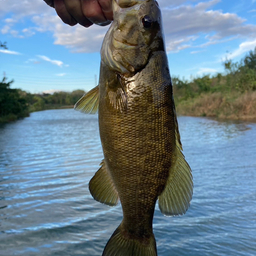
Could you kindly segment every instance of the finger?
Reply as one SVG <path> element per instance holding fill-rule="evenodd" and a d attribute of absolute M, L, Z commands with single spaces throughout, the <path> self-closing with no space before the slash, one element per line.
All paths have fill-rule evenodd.
<path fill-rule="evenodd" d="M 44 0 L 49 6 L 54 7 L 54 0 Z"/>
<path fill-rule="evenodd" d="M 67 10 L 65 5 L 64 0 L 54 0 L 54 6 L 56 11 L 58 15 L 62 20 L 63 22 L 72 26 L 78 23 L 77 22 L 72 16 L 71 16 Z"/>
<path fill-rule="evenodd" d="M 93 24 L 90 20 L 85 17 L 82 11 L 81 3 L 80 0 L 64 0 L 65 5 L 68 12 L 78 23 L 86 27 L 88 27 Z"/>
<path fill-rule="evenodd" d="M 81 0 L 82 6 L 82 10 L 84 15 L 92 22 L 99 25 L 106 25 L 110 23 L 106 18 L 103 13 L 99 4 L 97 0 Z"/>
<path fill-rule="evenodd" d="M 112 2 L 113 1 L 107 0 L 98 0 L 100 7 L 101 5 L 102 11 L 107 20 L 113 20 Z"/>

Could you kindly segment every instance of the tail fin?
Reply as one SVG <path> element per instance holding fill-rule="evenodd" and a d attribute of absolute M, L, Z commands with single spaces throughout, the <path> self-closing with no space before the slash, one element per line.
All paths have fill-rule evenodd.
<path fill-rule="evenodd" d="M 125 236 L 122 232 L 120 226 L 115 230 L 115 231 L 109 240 L 103 252 L 102 256 L 157 256 L 156 243 L 153 232 L 151 237 L 147 239 L 139 238 L 141 239 L 136 239 L 125 237 Z"/>

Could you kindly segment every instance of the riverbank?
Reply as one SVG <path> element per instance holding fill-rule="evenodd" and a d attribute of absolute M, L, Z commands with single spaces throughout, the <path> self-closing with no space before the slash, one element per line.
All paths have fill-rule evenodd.
<path fill-rule="evenodd" d="M 191 77 L 190 81 L 173 76 L 172 78 L 174 98 L 178 115 L 208 117 L 222 119 L 252 121 L 256 122 L 256 47 L 254 51 L 250 51 L 240 62 L 234 63 L 230 60 L 226 60 L 223 64 L 225 69 L 225 74 L 218 73 L 214 75 L 204 75 L 200 77 Z M 29 113 L 39 111 L 51 109 L 56 109 L 71 108 L 81 98 L 85 91 L 81 90 L 77 90 L 70 92 L 58 91 L 52 94 L 33 94 L 17 89 L 11 89 L 10 86 L 14 80 L 8 82 L 5 76 L 0 84 L 0 90 L 2 93 L 2 97 L 0 97 L 0 122 L 8 122 L 29 115 Z"/>
<path fill-rule="evenodd" d="M 177 114 L 183 116 L 208 117 L 218 119 L 248 121 L 256 122 L 256 92 L 253 92 L 241 94 L 223 94 L 219 92 L 214 93 L 208 93 L 202 94 L 195 98 L 189 98 L 185 100 L 181 101 L 176 100 L 175 102 Z M 73 108 L 73 105 L 45 105 L 44 109 L 36 110 L 29 113 L 40 111 L 55 109 L 66 109 Z M 6 123 L 14 121 L 21 118 L 13 114 L 8 115 L 0 118 L 0 123 Z M 26 117 L 30 115 L 28 114 Z"/>
<path fill-rule="evenodd" d="M 74 108 L 74 105 L 47 105 L 42 109 L 34 110 L 27 113 L 26 115 L 20 116 L 14 114 L 10 114 L 0 117 L 0 124 L 8 123 L 27 117 L 29 117 L 31 113 L 41 111 L 47 110 L 62 109 L 69 109 Z"/>
<path fill-rule="evenodd" d="M 220 119 L 236 120 L 251 121 L 256 121 L 256 91 L 252 92 L 247 92 L 242 94 L 237 92 L 238 93 L 223 93 L 219 92 L 209 93 L 204 93 L 194 98 L 189 98 L 185 100 L 176 102 L 177 114 L 187 116 L 208 117 Z"/>
<path fill-rule="evenodd" d="M 226 60 L 223 64 L 225 69 L 225 74 L 218 73 L 212 76 L 208 75 L 193 78 L 189 81 L 175 77 L 172 79 L 173 83 L 174 97 L 178 114 L 189 116 L 200 116 L 221 119 L 252 121 L 256 121 L 256 47 L 255 50 L 250 52 L 239 62 L 234 63 L 230 60 Z"/>
<path fill-rule="evenodd" d="M 6 123 L 14 121 L 24 117 L 29 117 L 30 113 L 40 111 L 54 109 L 58 109 L 73 108 L 75 103 L 81 98 L 85 91 L 81 90 L 77 90 L 70 92 L 59 91 L 52 94 L 32 94 L 28 92 L 23 91 L 19 89 L 11 89 L 10 86 L 14 81 L 7 81 L 7 77 L 6 79 L 5 76 L 0 84 L 0 91 L 1 95 L 0 100 L 0 123 Z"/>

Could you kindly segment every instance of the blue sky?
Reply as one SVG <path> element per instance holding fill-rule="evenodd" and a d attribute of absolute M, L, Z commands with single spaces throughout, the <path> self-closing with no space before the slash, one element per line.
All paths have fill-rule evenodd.
<path fill-rule="evenodd" d="M 43 0 L 35 0 L 31 1 L 23 0 L 0 0 L 0 42 L 7 42 L 8 50 L 0 49 L 0 79 L 5 74 L 9 80 L 14 79 L 13 88 L 19 88 L 34 93 L 59 90 L 68 91 L 79 89 L 89 90 L 94 87 L 99 75 L 100 57 L 99 53 L 102 41 L 108 27 L 93 26 L 87 29 L 79 25 L 71 27 L 63 23 L 55 13 L 54 9 L 46 5 Z M 166 45 L 171 75 L 188 78 L 207 74 L 215 74 L 219 72 L 224 73 L 223 61 L 227 58 L 239 61 L 249 50 L 253 50 L 256 46 L 256 0 L 193 0 L 189 1 L 183 0 L 158 0 L 162 13 Z"/>

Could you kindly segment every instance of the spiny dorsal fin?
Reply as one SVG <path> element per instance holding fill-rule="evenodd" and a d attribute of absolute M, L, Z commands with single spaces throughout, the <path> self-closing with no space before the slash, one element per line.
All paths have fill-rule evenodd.
<path fill-rule="evenodd" d="M 178 124 L 176 119 L 176 127 L 175 131 L 176 143 L 176 148 L 174 154 L 176 155 L 172 158 L 176 160 L 172 162 L 172 168 L 171 166 L 169 176 L 166 185 L 165 189 L 159 197 L 159 207 L 162 213 L 169 216 L 174 215 L 180 215 L 185 213 L 189 207 L 193 192 L 193 184 L 192 175 L 190 167 L 186 161 L 181 151 L 182 150 L 182 146 L 180 142 L 180 137 L 178 129 Z"/>
<path fill-rule="evenodd" d="M 101 163 L 101 167 L 100 168 L 95 174 L 89 183 L 89 189 L 94 199 L 102 203 L 112 206 L 116 205 L 118 202 L 118 194 L 115 188 L 114 184 L 105 164 L 104 159 Z"/>
<path fill-rule="evenodd" d="M 99 86 L 97 86 L 91 90 L 87 93 L 81 98 L 78 101 L 75 105 L 75 109 L 85 113 L 95 114 L 97 112 L 99 104 Z"/>

